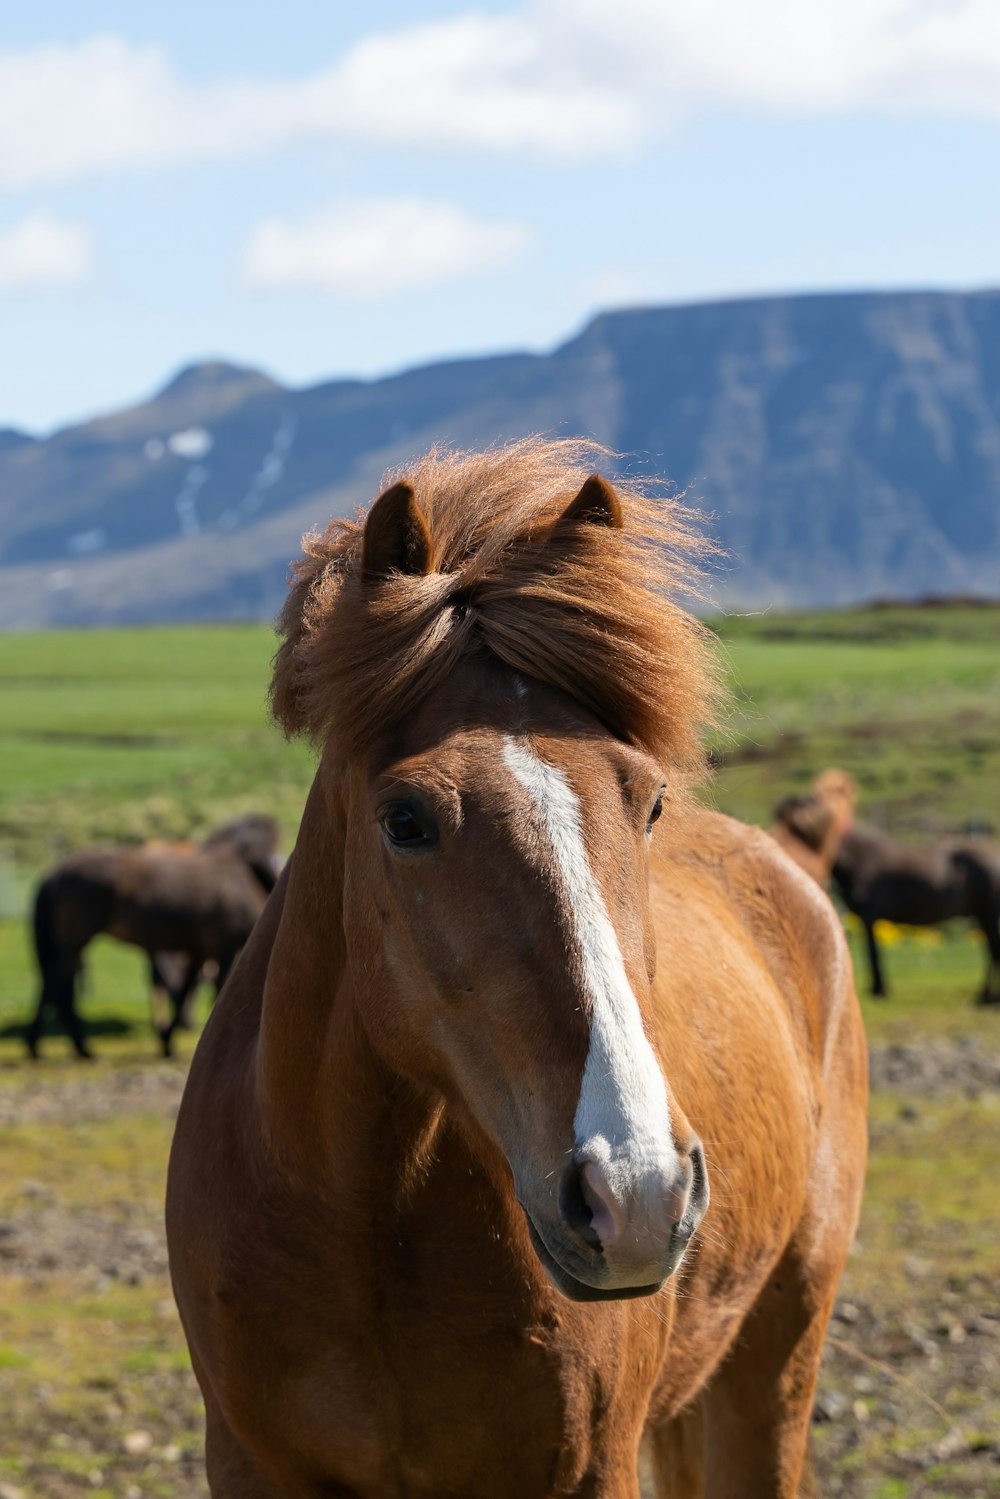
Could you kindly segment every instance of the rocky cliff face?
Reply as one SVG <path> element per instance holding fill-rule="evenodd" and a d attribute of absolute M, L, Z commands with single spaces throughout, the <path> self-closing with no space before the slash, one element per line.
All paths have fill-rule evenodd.
<path fill-rule="evenodd" d="M 877 595 L 1000 591 L 1000 294 L 898 293 L 794 297 L 626 311 L 599 315 L 579 336 L 547 356 L 513 355 L 438 364 L 374 382 L 342 381 L 291 391 L 257 372 L 217 363 L 189 368 L 146 404 L 40 439 L 0 431 L 0 625 L 10 628 L 69 623 L 262 616 L 274 611 L 302 531 L 371 498 L 383 470 L 437 441 L 477 446 L 538 430 L 594 437 L 622 454 L 627 468 L 667 478 L 703 509 L 728 554 L 715 591 L 724 602 L 802 606 L 850 602 Z"/>

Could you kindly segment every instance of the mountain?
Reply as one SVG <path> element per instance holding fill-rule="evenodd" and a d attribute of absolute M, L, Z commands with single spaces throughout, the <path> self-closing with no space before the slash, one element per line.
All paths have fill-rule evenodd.
<path fill-rule="evenodd" d="M 275 612 L 302 532 L 373 497 L 383 471 L 437 442 L 475 447 L 538 430 L 593 437 L 624 455 L 629 471 L 666 477 L 709 513 L 707 524 L 729 554 L 715 587 L 720 601 L 760 607 L 849 603 L 878 595 L 1000 592 L 1000 293 L 913 292 L 795 296 L 620 311 L 598 315 L 580 334 L 548 355 L 518 354 L 444 362 L 374 381 L 342 380 L 291 391 L 258 371 L 215 361 L 187 368 L 145 404 L 37 439 L 0 431 L 0 626 L 262 617 Z"/>

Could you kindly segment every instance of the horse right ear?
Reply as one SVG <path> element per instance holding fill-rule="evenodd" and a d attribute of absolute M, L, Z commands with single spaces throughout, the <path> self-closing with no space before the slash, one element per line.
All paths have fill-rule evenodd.
<path fill-rule="evenodd" d="M 432 557 L 432 541 L 426 521 L 417 503 L 412 486 L 403 479 L 383 492 L 373 504 L 365 525 L 362 554 L 362 574 L 366 583 L 383 580 L 393 573 L 421 576 L 431 571 Z"/>
<path fill-rule="evenodd" d="M 575 498 L 564 512 L 560 519 L 565 522 L 603 526 L 612 529 L 622 529 L 624 522 L 622 505 L 612 485 L 600 475 L 595 473 L 588 478 Z"/>

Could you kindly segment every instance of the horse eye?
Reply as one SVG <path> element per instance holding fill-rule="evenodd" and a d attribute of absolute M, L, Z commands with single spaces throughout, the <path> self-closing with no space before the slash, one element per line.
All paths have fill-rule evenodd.
<path fill-rule="evenodd" d="M 380 813 L 380 823 L 389 841 L 396 847 L 411 847 L 436 842 L 436 830 L 424 824 L 413 807 L 405 803 L 393 803 L 383 808 Z"/>
<path fill-rule="evenodd" d="M 663 797 L 662 792 L 657 798 L 650 812 L 647 824 L 647 832 L 651 831 L 652 827 L 661 818 L 663 807 Z"/>

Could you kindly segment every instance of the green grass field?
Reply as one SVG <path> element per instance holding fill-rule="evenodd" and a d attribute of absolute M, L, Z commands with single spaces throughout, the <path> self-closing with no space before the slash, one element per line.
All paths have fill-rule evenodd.
<path fill-rule="evenodd" d="M 50 1036 L 43 1064 L 27 1067 L 18 1033 L 36 983 L 24 915 L 35 877 L 64 853 L 93 841 L 195 836 L 240 811 L 274 811 L 290 848 L 313 765 L 308 748 L 285 743 L 266 717 L 266 684 L 274 639 L 266 628 L 249 626 L 0 636 L 0 1121 L 0 1494 L 4 1498 L 203 1499 L 200 1405 L 172 1304 L 162 1251 L 161 1202 L 172 1109 L 194 1039 L 182 1035 L 176 1064 L 155 1059 L 142 956 L 106 938 L 91 945 L 84 1005 L 100 1061 L 84 1069 L 70 1059 L 66 1040 Z M 844 1415 L 815 1429 L 822 1491 L 863 1499 L 1000 1495 L 1000 1396 L 1000 1228 L 995 1189 L 1000 1092 L 945 1088 L 924 1099 L 883 1089 L 872 1098 L 872 1167 L 858 1248 L 843 1283 L 857 1320 L 836 1324 L 822 1385 L 843 1401 Z M 907 836 L 926 837 L 972 824 L 1000 829 L 1000 608 L 902 609 L 727 620 L 717 628 L 733 691 L 733 707 L 713 746 L 718 772 L 705 794 L 724 811 L 765 823 L 775 802 L 826 765 L 840 765 L 861 781 L 863 814 Z M 1000 1014 L 971 1007 L 983 960 L 979 941 L 958 924 L 940 934 L 899 934 L 885 954 L 894 997 L 863 1003 L 870 1039 L 879 1047 L 972 1047 L 1000 1055 Z"/>
<path fill-rule="evenodd" d="M 267 718 L 266 693 L 274 636 L 263 625 L 66 632 L 0 637 L 0 856 L 31 875 L 70 849 L 95 841 L 198 834 L 237 812 L 256 808 L 275 812 L 291 840 L 312 770 L 308 747 L 287 744 Z M 734 691 L 732 708 L 714 745 L 722 767 L 708 795 L 737 816 L 765 822 L 776 800 L 828 764 L 837 764 L 857 775 L 870 810 L 887 826 L 927 834 L 973 821 L 1000 824 L 1000 607 L 944 609 L 884 609 L 796 617 L 758 616 L 718 622 L 719 645 Z"/>

